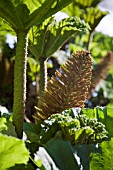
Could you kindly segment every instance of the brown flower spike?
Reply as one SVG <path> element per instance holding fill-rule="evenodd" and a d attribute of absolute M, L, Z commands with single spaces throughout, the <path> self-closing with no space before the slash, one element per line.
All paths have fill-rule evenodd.
<path fill-rule="evenodd" d="M 100 82 L 100 81 L 105 79 L 109 72 L 113 64 L 113 53 L 109 51 L 106 55 L 106 56 L 102 58 L 99 64 L 98 64 L 96 69 L 92 71 L 92 74 L 91 85 L 89 89 L 89 93 L 88 98 L 90 98 L 92 93 Z"/>
<path fill-rule="evenodd" d="M 88 90 L 90 86 L 91 78 L 91 68 L 92 64 L 90 56 L 90 52 L 86 51 L 81 50 L 83 51 L 78 51 L 74 54 L 72 56 L 64 65 L 60 67 L 60 71 L 57 70 L 55 73 L 56 76 L 51 78 L 47 85 L 47 87 L 44 92 L 40 99 L 39 99 L 37 111 L 34 116 L 34 117 L 36 121 L 43 120 L 47 119 L 50 115 L 57 113 L 60 113 L 66 109 L 68 109 L 74 107 L 84 107 L 84 102 L 87 97 L 88 93 Z"/>

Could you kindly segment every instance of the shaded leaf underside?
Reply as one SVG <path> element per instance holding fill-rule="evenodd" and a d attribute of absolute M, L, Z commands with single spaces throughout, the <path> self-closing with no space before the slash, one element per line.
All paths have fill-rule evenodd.
<path fill-rule="evenodd" d="M 90 28 L 89 25 L 84 22 L 77 17 L 72 17 L 63 19 L 57 23 L 55 21 L 53 18 L 53 17 L 46 20 L 42 24 L 39 28 L 34 27 L 31 31 L 30 34 L 30 42 L 29 49 L 33 54 L 36 58 L 37 59 L 41 58 L 43 56 L 49 57 L 63 45 L 73 34 L 75 35 L 79 33 L 79 32 L 83 32 L 87 33 Z"/>

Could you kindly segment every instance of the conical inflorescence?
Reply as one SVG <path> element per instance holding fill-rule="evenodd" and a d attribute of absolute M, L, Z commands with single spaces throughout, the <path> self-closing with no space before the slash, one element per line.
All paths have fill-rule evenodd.
<path fill-rule="evenodd" d="M 48 82 L 47 87 L 44 92 L 42 96 L 39 99 L 37 110 L 37 111 L 34 116 L 34 117 L 36 121 L 43 120 L 47 119 L 49 116 L 53 114 L 62 112 L 64 110 L 74 107 L 80 107 L 80 108 L 84 107 L 84 103 L 86 98 L 87 98 L 88 92 L 89 87 L 90 87 L 92 71 L 91 70 L 92 62 L 90 57 L 90 53 L 87 51 L 85 51 L 81 50 L 83 51 L 78 51 L 74 54 L 72 56 L 65 64 L 61 66 L 59 72 L 58 69 L 55 73 L 55 77 L 53 76 Z"/>
<path fill-rule="evenodd" d="M 89 93 L 88 98 L 90 98 L 92 93 L 100 82 L 100 81 L 105 79 L 109 72 L 113 64 L 113 53 L 109 51 L 106 55 L 106 56 L 102 58 L 100 62 L 97 66 L 96 69 L 93 70 L 92 73 L 91 85 L 89 89 Z"/>

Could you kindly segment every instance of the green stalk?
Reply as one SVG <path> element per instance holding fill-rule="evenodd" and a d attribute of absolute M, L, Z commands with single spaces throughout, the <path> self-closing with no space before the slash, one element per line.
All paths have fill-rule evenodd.
<path fill-rule="evenodd" d="M 91 32 L 89 35 L 87 45 L 87 50 L 90 51 L 90 46 L 93 39 L 93 36 L 94 32 Z"/>
<path fill-rule="evenodd" d="M 22 138 L 23 134 L 23 126 L 25 110 L 26 94 L 26 72 L 27 54 L 27 33 L 25 32 L 20 32 L 17 34 L 17 38 L 16 55 L 15 60 L 14 77 L 14 97 L 13 114 L 13 124 L 14 124 L 17 135 L 20 138 Z"/>
<path fill-rule="evenodd" d="M 46 57 L 42 57 L 41 59 L 40 57 L 40 75 L 39 88 L 39 96 L 41 96 L 42 95 L 44 90 L 46 89 L 47 85 L 47 64 Z"/>

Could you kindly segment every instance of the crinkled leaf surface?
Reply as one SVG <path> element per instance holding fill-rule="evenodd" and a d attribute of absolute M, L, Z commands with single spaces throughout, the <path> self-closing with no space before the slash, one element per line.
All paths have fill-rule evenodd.
<path fill-rule="evenodd" d="M 27 163 L 29 159 L 29 153 L 25 146 L 24 142 L 23 141 L 13 137 L 9 137 L 5 135 L 1 134 L 0 135 L 0 169 L 2 170 L 6 170 L 6 169 L 11 167 L 15 165 L 16 164 L 27 164 Z"/>
<path fill-rule="evenodd" d="M 105 125 L 106 129 L 109 133 L 112 138 L 113 136 L 113 107 L 98 107 L 94 109 L 82 109 L 81 113 L 85 114 L 88 116 L 86 117 L 93 118 L 97 118 L 98 120 L 99 121 L 103 123 Z"/>
<path fill-rule="evenodd" d="M 102 141 L 106 139 L 108 139 L 108 133 L 103 126 L 104 126 L 103 124 L 94 119 L 87 118 L 86 115 L 84 115 L 74 118 L 72 116 L 65 112 L 64 114 L 54 114 L 47 119 L 49 120 L 46 120 L 40 124 L 40 129 L 34 130 L 35 126 L 28 123 L 26 124 L 25 131 L 26 134 L 28 139 L 32 143 L 37 143 L 38 146 L 43 145 L 53 138 L 56 134 L 57 132 L 61 132 L 64 140 L 68 140 L 73 145 L 78 144 L 82 144 L 97 143 Z M 32 131 L 28 128 L 30 127 L 34 129 L 32 130 Z M 97 124 L 96 127 L 98 128 L 95 128 L 95 124 Z M 36 124 L 39 125 L 39 124 L 40 123 Z"/>
<path fill-rule="evenodd" d="M 96 169 L 101 170 L 112 170 L 113 168 L 113 139 L 112 137 L 110 141 L 103 142 L 100 144 L 102 152 L 102 154 L 96 153 L 95 154 L 93 153 L 91 157 L 92 157 L 90 164 L 90 170 L 98 170 Z"/>
<path fill-rule="evenodd" d="M 53 18 L 48 19 L 38 28 L 35 27 L 30 33 L 31 44 L 29 47 L 30 51 L 34 54 L 34 56 L 38 59 L 43 56 L 49 57 L 62 46 L 64 42 L 68 40 L 73 34 L 77 34 L 80 32 L 88 32 L 89 26 L 84 22 L 77 17 L 69 17 L 71 18 L 66 18 L 57 23 L 53 20 Z"/>

